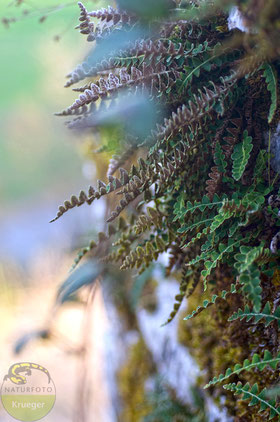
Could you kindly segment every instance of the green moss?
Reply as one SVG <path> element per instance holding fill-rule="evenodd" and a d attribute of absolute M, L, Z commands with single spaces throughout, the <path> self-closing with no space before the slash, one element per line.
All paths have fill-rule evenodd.
<path fill-rule="evenodd" d="M 141 337 L 138 342 L 130 347 L 126 361 L 122 368 L 119 371 L 117 376 L 118 380 L 119 391 L 123 404 L 121 416 L 121 422 L 140 422 L 144 416 L 148 415 L 152 409 L 151 405 L 145 399 L 145 383 L 151 376 L 155 370 L 155 368 L 150 354 L 145 344 L 144 340 Z"/>
<path fill-rule="evenodd" d="M 202 289 L 198 289 L 188 300 L 188 310 L 181 314 L 178 335 L 179 341 L 187 347 L 195 358 L 198 364 L 203 371 L 203 376 L 200 377 L 200 386 L 204 385 L 215 376 L 226 372 L 226 368 L 233 368 L 235 364 L 243 363 L 244 359 L 251 359 L 254 353 L 262 354 L 265 349 L 270 350 L 272 354 L 278 349 L 279 336 L 277 328 L 272 325 L 266 328 L 261 324 L 256 325 L 250 322 L 238 321 L 228 322 L 229 316 L 242 305 L 243 298 L 236 294 L 229 295 L 226 300 L 218 300 L 215 306 L 211 306 L 196 317 L 188 321 L 184 321 L 182 317 L 197 307 L 201 302 Z M 221 395 L 225 396 L 225 405 L 231 415 L 238 417 L 237 421 L 247 422 L 251 421 L 262 422 L 269 413 L 258 414 L 258 407 L 248 407 L 248 403 L 240 400 L 231 393 L 224 390 L 222 386 L 216 385 L 215 388 L 211 387 L 208 391 L 218 402 Z M 260 390 L 269 385 L 273 385 L 278 382 L 279 370 L 274 371 L 269 367 L 262 371 L 244 372 L 231 378 L 229 382 L 248 382 L 252 385 L 257 382 Z M 262 284 L 265 294 L 265 300 L 273 301 L 277 296 L 277 288 L 279 280 L 279 271 L 277 270 L 272 280 L 263 277 Z M 216 281 L 215 289 L 226 289 L 231 281 L 226 273 L 223 278 L 221 272 Z"/>

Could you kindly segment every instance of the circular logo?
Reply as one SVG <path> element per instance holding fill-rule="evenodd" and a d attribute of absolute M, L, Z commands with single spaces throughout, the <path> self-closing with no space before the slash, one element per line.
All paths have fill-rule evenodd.
<path fill-rule="evenodd" d="M 21 421 L 30 422 L 40 420 L 50 412 L 54 405 L 56 397 L 55 386 L 47 369 L 38 364 L 28 362 L 14 363 L 9 369 L 7 374 L 4 377 L 1 389 L 1 397 L 2 403 L 6 411 L 14 418 Z"/>

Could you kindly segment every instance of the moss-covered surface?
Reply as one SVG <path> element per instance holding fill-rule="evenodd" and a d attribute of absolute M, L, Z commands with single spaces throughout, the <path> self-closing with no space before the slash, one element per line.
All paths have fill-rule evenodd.
<path fill-rule="evenodd" d="M 225 373 L 227 368 L 233 368 L 235 364 L 242 364 L 245 358 L 252 359 L 254 352 L 263 355 L 264 350 L 269 350 L 274 356 L 278 349 L 279 336 L 277 325 L 271 324 L 266 328 L 261 322 L 257 325 L 252 322 L 248 322 L 237 320 L 229 323 L 228 319 L 242 304 L 243 298 L 237 294 L 229 295 L 226 300 L 218 299 L 215 306 L 211 306 L 192 319 L 184 322 L 183 317 L 201 304 L 202 289 L 201 287 L 188 299 L 188 308 L 181 315 L 178 333 L 179 342 L 187 346 L 203 371 L 200 380 L 201 387 L 209 382 L 213 377 Z M 235 416 L 235 421 L 247 422 L 252 421 L 263 421 L 269 419 L 269 413 L 258 414 L 258 407 L 249 407 L 245 401 L 238 400 L 232 393 L 224 390 L 219 384 L 214 387 L 210 387 L 209 392 L 219 403 L 221 395 L 225 396 L 225 404 L 230 415 Z M 257 370 L 248 372 L 244 371 L 237 376 L 233 375 L 228 382 L 236 382 L 241 381 L 244 385 L 247 381 L 252 385 L 257 382 L 260 389 L 279 382 L 279 370 L 275 371 L 269 367 L 261 371 Z M 280 300 L 278 288 L 279 284 L 279 270 L 276 270 L 272 281 L 263 277 L 262 283 L 264 303 L 268 300 L 272 301 L 276 304 Z M 228 289 L 231 280 L 227 275 L 217 274 L 216 286 L 220 289 Z M 217 290 L 215 286 L 213 293 Z"/>
<path fill-rule="evenodd" d="M 133 344 L 129 349 L 127 358 L 124 365 L 119 371 L 117 376 L 118 380 L 119 391 L 123 405 L 120 420 L 124 422 L 140 422 L 144 416 L 146 416 L 152 410 L 150 404 L 145 399 L 145 385 L 148 379 L 151 377 L 155 370 L 152 358 L 145 344 L 144 340 L 140 338 L 137 343 Z"/>

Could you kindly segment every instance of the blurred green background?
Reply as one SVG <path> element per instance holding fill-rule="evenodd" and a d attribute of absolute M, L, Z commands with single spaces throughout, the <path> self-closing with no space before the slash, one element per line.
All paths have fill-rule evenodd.
<path fill-rule="evenodd" d="M 48 221 L 55 216 L 58 206 L 74 194 L 87 187 L 92 174 L 82 152 L 83 137 L 72 133 L 64 124 L 64 120 L 53 115 L 72 103 L 78 94 L 64 88 L 65 76 L 86 56 L 90 46 L 74 27 L 78 24 L 79 9 L 75 0 L 25 0 L 17 7 L 18 1 L 0 0 L 0 195 L 1 199 L 0 216 L 0 316 L 1 320 L 0 347 L 0 379 L 15 360 L 38 362 L 47 367 L 55 381 L 57 392 L 57 403 L 47 421 L 71 421 L 77 405 L 75 382 L 69 383 L 69 377 L 76 379 L 77 356 L 66 355 L 64 349 L 68 343 L 79 344 L 81 331 L 82 309 L 67 309 L 57 324 L 57 331 L 66 334 L 58 334 L 60 342 L 47 344 L 38 342 L 32 343 L 18 357 L 13 354 L 14 344 L 19 337 L 44 325 L 50 311 L 58 286 L 66 278 L 76 253 L 71 249 L 80 245 L 81 236 L 98 227 L 96 213 L 102 212 L 102 204 L 96 207 L 94 216 L 90 207 L 82 207 L 74 210 L 53 225 Z M 92 410 L 98 420 L 107 421 L 98 412 L 108 408 L 107 397 L 102 388 L 102 359 L 99 344 L 91 358 L 97 362 L 92 371 L 95 375 L 96 398 L 94 405 L 100 407 Z M 12 420 L 0 405 L 0 420 L 8 422 Z M 100 8 L 101 2 L 83 1 L 91 9 Z M 103 328 L 101 315 L 97 317 L 99 329 Z"/>
<path fill-rule="evenodd" d="M 55 7 L 59 2 L 54 0 L 26 1 L 19 7 L 9 0 L 2 0 L 0 4 L 0 19 L 15 18 L 16 22 L 9 25 L 0 24 L 0 55 L 1 59 L 0 102 L 0 190 L 2 209 L 14 206 L 15 202 L 27 201 L 32 198 L 44 195 L 51 191 L 53 196 L 56 192 L 62 193 L 81 184 L 81 159 L 75 146 L 76 141 L 65 127 L 62 120 L 52 114 L 67 106 L 74 97 L 73 93 L 63 87 L 65 81 L 64 77 L 84 56 L 88 48 L 85 38 L 73 29 L 77 23 L 79 10 L 76 2 L 65 3 L 59 7 Z M 41 24 L 39 20 L 43 17 L 47 18 Z"/>
<path fill-rule="evenodd" d="M 70 105 L 77 96 L 71 89 L 64 88 L 65 76 L 82 61 L 92 46 L 75 28 L 79 18 L 79 8 L 76 1 L 44 0 L 2 0 L 0 4 L 0 55 L 1 59 L 0 96 L 0 195 L 1 199 L 0 218 L 0 260 L 18 260 L 27 268 L 31 259 L 36 259 L 35 255 L 44 247 L 55 247 L 66 250 L 71 249 L 79 235 L 92 227 L 92 222 L 89 218 L 91 211 L 88 207 L 73 210 L 64 220 L 50 225 L 49 221 L 56 213 L 58 206 L 71 196 L 86 188 L 91 181 L 90 176 L 95 173 L 83 156 L 82 149 L 83 137 L 71 132 L 64 124 L 64 119 L 53 115 Z M 84 2 L 88 8 L 101 8 L 102 2 L 89 0 Z"/>

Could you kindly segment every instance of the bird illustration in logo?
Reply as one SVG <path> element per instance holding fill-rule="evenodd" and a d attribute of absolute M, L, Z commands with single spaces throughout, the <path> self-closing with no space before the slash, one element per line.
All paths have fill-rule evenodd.
<path fill-rule="evenodd" d="M 50 383 L 51 379 L 50 375 L 47 369 L 39 365 L 32 363 L 28 362 L 24 362 L 22 363 L 16 363 L 14 364 L 10 367 L 7 375 L 5 375 L 3 380 L 5 381 L 9 379 L 15 384 L 20 385 L 26 384 L 27 380 L 26 376 L 31 376 L 32 374 L 32 369 L 36 369 L 41 371 L 47 375 L 48 379 L 48 383 Z M 24 373 L 22 372 L 26 373 L 24 375 L 20 375 L 20 373 Z"/>

